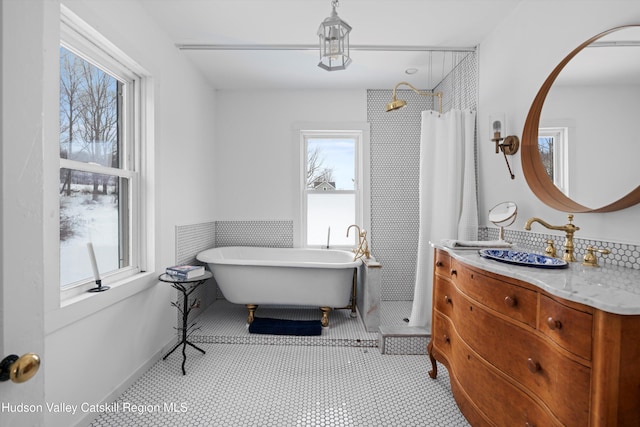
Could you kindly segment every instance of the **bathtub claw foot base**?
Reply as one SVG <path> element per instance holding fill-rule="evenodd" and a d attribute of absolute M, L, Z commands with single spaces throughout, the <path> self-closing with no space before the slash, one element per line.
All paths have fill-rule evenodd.
<path fill-rule="evenodd" d="M 329 326 L 329 320 L 328 315 L 331 310 L 331 308 L 329 307 L 320 307 L 321 312 L 322 310 L 322 314 L 321 323 L 322 327 L 326 327 L 325 328 Z"/>
<path fill-rule="evenodd" d="M 247 324 L 249 324 L 249 325 L 254 321 L 254 317 L 256 309 L 257 309 L 258 305 L 251 304 L 247 304 L 245 305 L 248 311 Z"/>

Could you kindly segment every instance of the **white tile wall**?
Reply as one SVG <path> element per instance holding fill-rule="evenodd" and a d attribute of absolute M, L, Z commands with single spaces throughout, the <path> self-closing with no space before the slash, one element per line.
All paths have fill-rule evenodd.
<path fill-rule="evenodd" d="M 371 126 L 371 247 L 376 258 L 383 266 L 381 300 L 386 301 L 409 301 L 413 299 L 419 218 L 419 164 L 421 111 L 437 108 L 436 98 L 421 96 L 410 90 L 398 90 L 398 98 L 407 100 L 407 106 L 398 111 L 384 112 L 385 105 L 391 100 L 393 90 L 368 90 L 368 120 Z M 453 109 L 477 109 L 477 53 L 461 53 L 460 63 L 433 91 L 443 91 L 443 112 Z"/>

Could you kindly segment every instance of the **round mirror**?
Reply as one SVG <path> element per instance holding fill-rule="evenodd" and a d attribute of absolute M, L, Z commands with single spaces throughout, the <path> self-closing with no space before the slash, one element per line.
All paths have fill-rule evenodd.
<path fill-rule="evenodd" d="M 525 177 L 529 186 L 539 199 L 553 208 L 567 212 L 609 212 L 625 208 L 640 202 L 640 169 L 636 167 L 640 152 L 640 119 L 640 57 L 640 24 L 611 29 L 592 38 L 576 48 L 553 70 L 539 91 L 528 114 L 523 132 L 521 160 Z"/>
<path fill-rule="evenodd" d="M 504 240 L 504 227 L 511 225 L 515 221 L 517 214 L 517 205 L 513 202 L 508 201 L 500 203 L 493 207 L 489 212 L 489 220 L 496 226 L 500 227 L 499 240 Z"/>

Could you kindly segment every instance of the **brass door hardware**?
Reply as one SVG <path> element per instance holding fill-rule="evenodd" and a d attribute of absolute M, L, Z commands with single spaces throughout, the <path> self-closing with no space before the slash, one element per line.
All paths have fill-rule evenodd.
<path fill-rule="evenodd" d="M 37 354 L 31 353 L 27 353 L 20 357 L 14 354 L 5 357 L 0 363 L 0 381 L 5 381 L 10 380 L 16 383 L 20 383 L 30 380 L 37 372 L 40 365 L 40 358 Z"/>

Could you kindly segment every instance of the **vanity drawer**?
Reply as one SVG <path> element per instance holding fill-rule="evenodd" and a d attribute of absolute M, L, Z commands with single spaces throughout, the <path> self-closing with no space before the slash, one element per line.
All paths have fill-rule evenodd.
<path fill-rule="evenodd" d="M 473 401 L 476 407 L 492 421 L 492 425 L 516 427 L 550 427 L 564 425 L 527 394 L 496 372 L 495 368 L 488 365 L 466 346 L 463 341 L 453 348 L 452 362 L 455 369 L 450 372 L 451 382 L 457 381 L 468 396 L 473 396 Z"/>
<path fill-rule="evenodd" d="M 564 305 L 544 295 L 540 295 L 540 312 L 538 329 L 556 343 L 569 351 L 586 359 L 591 360 L 593 320 L 592 314 L 577 310 Z"/>
<path fill-rule="evenodd" d="M 454 281 L 460 290 L 473 299 L 486 306 L 534 328 L 536 327 L 537 298 L 537 292 L 479 273 L 453 260 L 451 269 Z"/>
<path fill-rule="evenodd" d="M 451 271 L 451 259 L 450 255 L 446 252 L 442 250 L 435 250 L 434 266 L 434 270 L 435 274 L 440 275 L 446 277 L 450 277 Z"/>
<path fill-rule="evenodd" d="M 451 316 L 454 304 L 456 304 L 458 300 L 458 293 L 454 285 L 447 280 L 439 276 L 435 276 L 434 281 L 433 306 L 434 304 L 434 308 L 450 318 Z"/>
<path fill-rule="evenodd" d="M 454 335 L 455 331 L 449 319 L 440 313 L 436 312 L 433 317 L 433 324 L 431 342 L 436 351 L 443 355 L 448 360 L 450 360 L 452 352 L 452 341 L 457 341 L 457 336 Z"/>
<path fill-rule="evenodd" d="M 481 306 L 467 300 L 466 304 L 460 303 L 455 305 L 452 319 L 460 338 L 488 362 L 530 390 L 546 403 L 559 420 L 568 425 L 588 426 L 588 416 L 591 369 L 568 358 L 558 350 L 554 344 L 537 335 L 535 332 L 499 318 Z"/>

